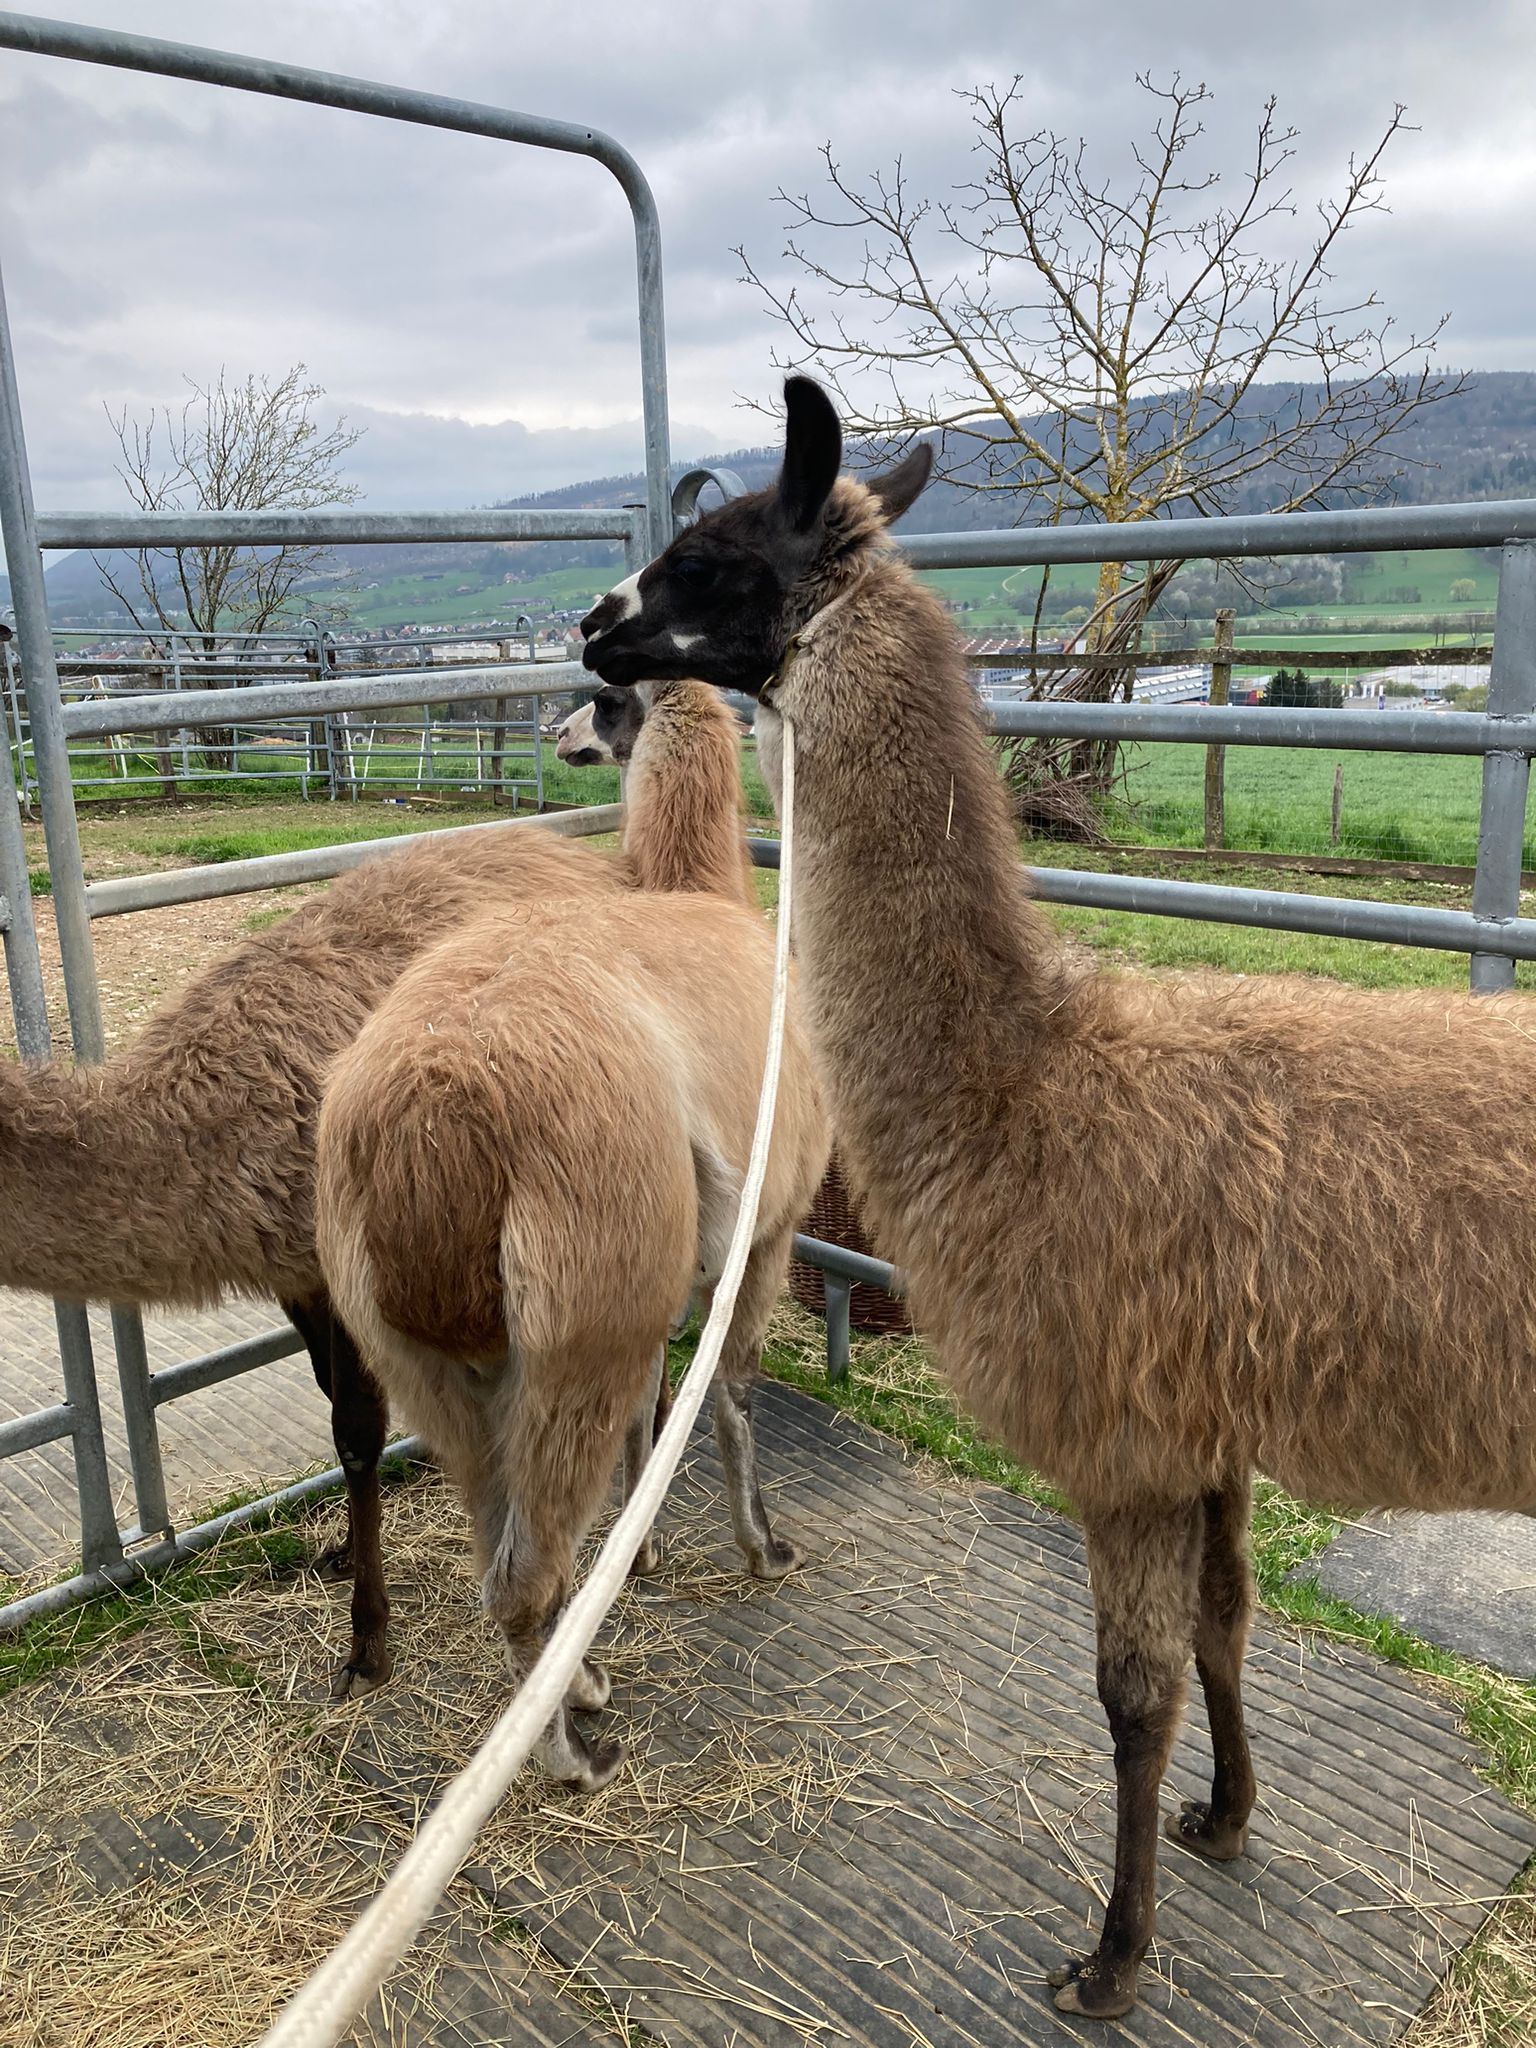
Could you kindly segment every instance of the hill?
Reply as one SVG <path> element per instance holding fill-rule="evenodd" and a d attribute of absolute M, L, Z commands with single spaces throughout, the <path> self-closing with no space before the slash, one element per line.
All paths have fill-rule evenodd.
<path fill-rule="evenodd" d="M 619 557 L 610 544 L 554 542 L 519 546 L 405 544 L 337 550 L 333 570 L 310 587 L 314 600 L 343 597 L 358 622 L 373 624 L 392 619 L 449 620 L 582 605 Z M 1463 392 L 1416 415 L 1392 442 L 1392 453 L 1405 467 L 1389 494 L 1396 502 L 1450 502 L 1536 494 L 1536 372 L 1478 373 Z M 59 624 L 106 624 L 123 620 L 90 557 L 79 553 L 51 565 L 47 578 L 53 615 Z M 911 532 L 969 530 L 1008 522 L 1007 500 L 939 482 L 927 490 L 902 525 Z M 643 498 L 644 477 L 634 474 L 588 480 L 508 503 L 546 508 L 621 504 Z M 704 465 L 734 469 L 753 489 L 769 482 L 777 469 L 777 449 L 759 445 L 705 457 Z M 1236 430 L 1272 414 L 1305 387 L 1270 385 L 1251 392 Z M 1231 509 L 1260 512 L 1284 495 L 1282 480 L 1259 473 Z M 1033 423 L 1044 438 L 1053 435 L 1050 420 Z"/>

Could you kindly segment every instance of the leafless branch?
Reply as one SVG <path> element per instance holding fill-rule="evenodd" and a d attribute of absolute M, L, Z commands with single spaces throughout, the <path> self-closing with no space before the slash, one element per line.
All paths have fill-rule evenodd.
<path fill-rule="evenodd" d="M 1297 139 L 1270 99 L 1260 111 L 1245 165 L 1225 184 L 1205 137 L 1206 86 L 1140 76 L 1151 114 L 1124 181 L 1099 174 L 1086 144 L 1045 129 L 1023 133 L 1021 80 L 961 93 L 974 129 L 975 173 L 944 200 L 915 195 L 902 164 L 855 178 L 824 148 L 825 196 L 779 192 L 789 230 L 780 265 L 770 271 L 738 250 L 744 273 L 788 335 L 780 366 L 812 367 L 831 387 L 854 435 L 882 460 L 918 435 L 934 436 L 940 478 L 989 500 L 1014 519 L 1133 521 L 1368 499 L 1388 494 L 1406 469 L 1392 442 L 1414 413 L 1462 390 L 1464 380 L 1431 367 L 1444 319 L 1422 333 L 1400 332 L 1375 294 L 1341 287 L 1335 272 L 1342 241 L 1361 220 L 1385 210 L 1382 163 L 1406 123 L 1401 105 L 1318 206 L 1310 234 L 1300 227 L 1290 177 Z M 1095 649 L 1129 646 L 1175 566 L 1155 563 L 1132 585 L 1119 565 L 1103 566 L 1088 636 Z M 1128 686 L 1103 672 L 1083 683 L 1090 696 Z"/>
<path fill-rule="evenodd" d="M 188 380 L 189 396 L 178 412 L 164 407 L 139 420 L 124 410 L 108 415 L 119 450 L 117 469 L 134 503 L 145 511 L 299 509 L 354 502 L 359 491 L 340 479 L 341 461 L 361 436 L 340 417 L 326 427 L 314 415 L 323 394 L 300 362 L 275 379 L 253 374 L 233 383 L 222 369 L 207 387 Z M 210 545 L 135 552 L 138 596 L 130 598 L 116 577 L 103 567 L 103 580 L 139 627 L 167 631 L 185 626 L 202 638 L 211 653 L 224 633 L 262 631 L 286 610 L 299 584 L 325 566 L 328 550 L 307 544 L 260 549 Z"/>

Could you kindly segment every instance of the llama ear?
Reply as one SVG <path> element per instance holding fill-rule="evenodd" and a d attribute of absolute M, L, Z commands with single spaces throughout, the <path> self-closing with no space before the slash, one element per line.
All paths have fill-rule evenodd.
<path fill-rule="evenodd" d="M 835 410 L 823 389 L 809 378 L 797 376 L 787 379 L 784 388 L 787 416 L 784 459 L 778 486 L 778 499 L 793 531 L 806 533 L 818 520 L 836 480 L 842 453 L 841 428 Z"/>
<path fill-rule="evenodd" d="M 932 443 L 919 441 L 900 462 L 880 475 L 864 479 L 866 486 L 879 501 L 886 524 L 891 524 L 910 508 L 930 480 L 935 457 Z"/>

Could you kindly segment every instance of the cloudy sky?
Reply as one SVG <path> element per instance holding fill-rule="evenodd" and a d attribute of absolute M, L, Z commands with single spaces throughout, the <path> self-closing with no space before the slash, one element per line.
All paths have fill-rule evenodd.
<path fill-rule="evenodd" d="M 876 168 L 900 149 L 915 187 L 936 191 L 965 175 L 971 133 L 954 89 L 1022 74 L 1028 119 L 1085 138 L 1111 170 L 1123 166 L 1141 68 L 1209 83 L 1212 159 L 1238 165 L 1266 94 L 1301 132 L 1294 181 L 1302 204 L 1338 183 L 1349 152 L 1373 140 L 1399 99 L 1420 132 L 1401 137 L 1388 164 L 1389 213 L 1354 233 L 1340 266 L 1346 285 L 1374 286 L 1408 329 L 1453 314 L 1442 359 L 1473 368 L 1536 368 L 1536 17 L 1528 0 L 1327 0 L 1245 9 L 1224 0 L 1101 0 L 1091 9 L 1019 0 L 566 0 L 262 0 L 78 0 L 93 23 L 284 59 L 598 125 L 632 148 L 657 191 L 665 245 L 674 455 L 681 458 L 766 438 L 741 401 L 771 394 L 774 329 L 729 252 L 737 241 L 772 272 L 784 240 L 772 193 L 814 186 L 824 140 L 850 169 Z M 580 160 L 189 85 L 0 51 L 0 241 L 39 504 L 54 509 L 121 504 L 103 406 L 144 408 L 177 396 L 183 373 L 277 371 L 302 358 L 339 409 L 370 429 L 352 459 L 357 481 L 377 504 L 471 504 L 637 466 L 640 450 L 632 251 L 627 206 L 606 171 Z"/>

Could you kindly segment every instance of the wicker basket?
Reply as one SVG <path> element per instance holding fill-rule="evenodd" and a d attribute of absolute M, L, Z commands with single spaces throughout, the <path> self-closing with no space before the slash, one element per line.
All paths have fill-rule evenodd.
<path fill-rule="evenodd" d="M 860 1224 L 856 1206 L 834 1156 L 816 1196 L 804 1228 L 807 1234 L 866 1256 L 875 1256 Z M 851 1289 L 850 1320 L 855 1328 L 881 1335 L 909 1335 L 912 1329 L 903 1301 L 874 1286 L 855 1282 Z M 801 1305 L 819 1315 L 825 1312 L 824 1275 L 820 1269 L 795 1259 L 790 1268 L 790 1292 Z"/>

